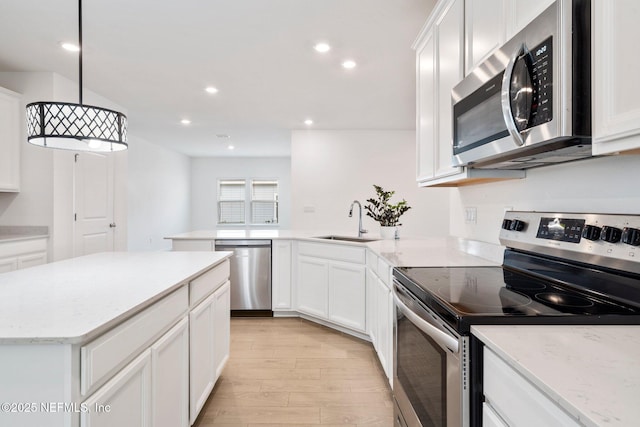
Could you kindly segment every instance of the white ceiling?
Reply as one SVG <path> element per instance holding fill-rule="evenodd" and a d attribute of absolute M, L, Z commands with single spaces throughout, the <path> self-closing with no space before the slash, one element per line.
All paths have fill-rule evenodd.
<path fill-rule="evenodd" d="M 83 8 L 84 86 L 121 105 L 127 110 L 130 134 L 193 156 L 287 156 L 290 152 L 290 130 L 308 128 L 302 122 L 307 118 L 314 119 L 313 129 L 415 129 L 415 61 L 411 45 L 433 6 L 434 0 L 84 0 Z M 77 40 L 77 0 L 0 0 L 0 71 L 53 71 L 77 82 L 78 76 L 77 55 L 60 49 L 59 42 Z M 323 56 L 312 49 L 317 41 L 327 41 L 333 49 Z M 353 58 L 359 66 L 352 70 L 344 70 L 340 64 L 346 58 Z M 220 89 L 216 95 L 205 94 L 204 88 L 210 85 Z M 184 118 L 191 119 L 191 125 L 185 126 L 179 122 Z M 236 148 L 233 152 L 226 148 L 231 142 Z M 215 136 L 221 134 L 230 135 L 228 139 Z"/>

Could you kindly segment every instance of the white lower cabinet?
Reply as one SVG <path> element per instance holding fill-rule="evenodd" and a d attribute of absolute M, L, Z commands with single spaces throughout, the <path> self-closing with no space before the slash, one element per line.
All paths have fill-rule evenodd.
<path fill-rule="evenodd" d="M 189 327 L 188 318 L 185 317 L 151 347 L 152 387 L 152 427 L 189 427 Z"/>
<path fill-rule="evenodd" d="M 0 273 L 36 266 L 47 262 L 47 237 L 33 239 L 5 242 L 0 242 Z"/>
<path fill-rule="evenodd" d="M 189 402 L 190 424 L 194 423 L 222 371 L 229 357 L 230 337 L 230 281 L 226 283 L 189 312 L 189 347 L 190 373 Z"/>
<path fill-rule="evenodd" d="M 566 427 L 580 427 L 579 423 L 562 409 L 549 397 L 493 352 L 485 347 L 483 353 L 484 358 L 483 367 L 483 389 L 485 397 L 485 406 L 483 406 L 483 418 L 505 421 L 503 424 L 494 424 L 503 427 L 538 427 L 543 426 Z"/>
<path fill-rule="evenodd" d="M 343 263 L 333 262 L 329 264 L 329 291 L 328 316 L 329 320 L 358 331 L 365 332 L 366 328 L 366 318 L 365 307 L 366 297 L 365 266 Z"/>
<path fill-rule="evenodd" d="M 366 281 L 365 248 L 352 246 L 311 243 L 300 243 L 297 260 L 296 303 L 298 311 L 360 333 L 366 333 Z"/>
<path fill-rule="evenodd" d="M 292 282 L 291 278 L 292 266 L 292 241 L 274 240 L 272 242 L 272 311 L 287 310 L 292 310 Z"/>
<path fill-rule="evenodd" d="M 151 397 L 152 393 L 151 364 L 151 350 L 146 350 L 89 398 L 84 402 L 84 406 L 87 410 L 81 413 L 81 427 L 109 427 L 116 426 L 139 427 L 151 427 Z"/>
<path fill-rule="evenodd" d="M 390 279 L 391 267 L 370 251 L 367 255 L 367 329 L 380 363 L 391 385 L 393 374 L 393 319 L 394 307 L 390 289 L 386 284 Z"/>
<path fill-rule="evenodd" d="M 328 318 L 329 261 L 322 259 L 304 256 L 298 256 L 298 263 L 297 298 L 297 307 L 300 312 L 326 319 Z"/>
<path fill-rule="evenodd" d="M 229 358 L 230 354 L 230 282 L 228 281 L 214 293 L 214 363 L 216 374 L 216 380 L 220 377 L 221 373 Z"/>

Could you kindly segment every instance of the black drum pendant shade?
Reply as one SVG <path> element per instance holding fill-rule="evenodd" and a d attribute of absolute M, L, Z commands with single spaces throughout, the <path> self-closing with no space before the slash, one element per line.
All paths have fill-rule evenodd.
<path fill-rule="evenodd" d="M 84 105 L 82 101 L 82 0 L 79 0 L 78 12 L 79 20 L 79 104 L 56 102 L 39 102 L 31 103 L 26 106 L 27 138 L 29 143 L 42 147 L 82 151 L 108 152 L 126 150 L 128 146 L 127 141 L 127 119 L 125 115 L 117 111 L 89 105 Z"/>

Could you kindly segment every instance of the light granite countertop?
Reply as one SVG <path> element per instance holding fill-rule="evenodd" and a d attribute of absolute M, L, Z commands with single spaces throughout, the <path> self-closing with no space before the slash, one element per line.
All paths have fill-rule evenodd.
<path fill-rule="evenodd" d="M 640 405 L 638 401 L 640 394 L 640 326 L 615 326 L 611 325 L 591 326 L 508 326 L 487 325 L 483 326 L 472 326 L 471 332 L 480 339 L 491 349 L 570 414 L 588 427 L 626 427 L 640 425 Z"/>
<path fill-rule="evenodd" d="M 1 274 L 0 279 L 0 344 L 17 343 L 80 343 L 90 339 L 155 302 L 187 282 L 230 256 L 229 252 L 106 252 L 66 260 Z"/>
<path fill-rule="evenodd" d="M 217 230 L 200 230 L 164 237 L 171 240 L 204 240 L 227 239 L 277 239 L 308 241 L 334 244 L 362 246 L 366 247 L 385 259 L 391 266 L 435 266 L 490 266 L 501 265 L 504 247 L 492 244 L 451 237 L 413 238 L 402 238 L 395 240 L 383 240 L 377 235 L 369 233 L 363 236 L 368 239 L 380 239 L 368 242 L 356 242 L 320 239 L 320 236 L 334 235 L 355 237 L 354 233 L 335 231 L 309 231 L 270 229 L 261 230 L 227 229 Z"/>

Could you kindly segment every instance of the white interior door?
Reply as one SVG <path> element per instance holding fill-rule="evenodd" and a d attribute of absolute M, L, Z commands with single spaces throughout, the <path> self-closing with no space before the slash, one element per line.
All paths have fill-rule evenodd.
<path fill-rule="evenodd" d="M 114 215 L 114 161 L 112 155 L 100 153 L 76 153 L 74 169 L 74 206 L 75 210 L 74 233 L 74 257 L 99 252 L 114 250 L 114 234 L 115 230 Z"/>

